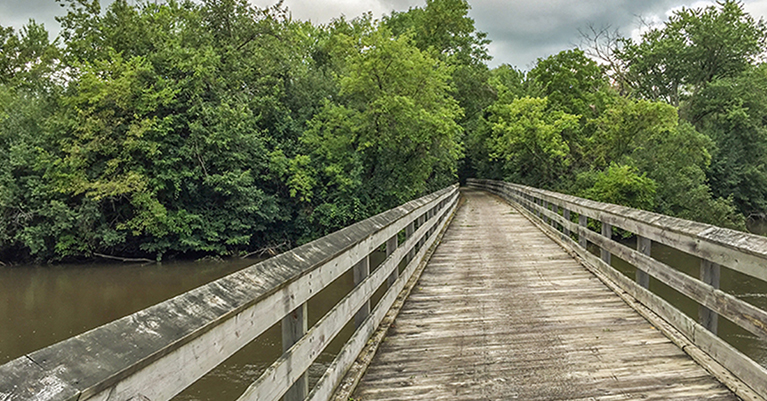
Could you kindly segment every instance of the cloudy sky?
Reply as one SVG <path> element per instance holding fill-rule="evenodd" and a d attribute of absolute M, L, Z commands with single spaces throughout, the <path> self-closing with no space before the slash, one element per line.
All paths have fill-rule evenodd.
<path fill-rule="evenodd" d="M 535 60 L 578 45 L 581 41 L 579 31 L 592 26 L 599 28 L 608 26 L 619 31 L 626 36 L 637 35 L 640 17 L 645 21 L 658 22 L 665 20 L 671 11 L 685 6 L 697 7 L 715 3 L 711 1 L 687 0 L 469 0 L 472 7 L 470 15 L 475 21 L 478 29 L 488 33 L 491 40 L 490 52 L 493 57 L 492 66 L 506 63 L 525 69 L 531 67 Z M 316 23 L 324 23 L 342 14 L 348 17 L 354 17 L 371 10 L 377 18 L 394 10 L 406 10 L 410 7 L 424 5 L 426 0 L 285 0 L 295 19 L 310 20 Z M 58 32 L 58 26 L 53 17 L 64 12 L 61 6 L 54 0 L 0 0 L 0 25 L 20 27 L 31 18 L 44 23 L 50 32 Z M 746 0 L 745 5 L 748 12 L 757 17 L 767 17 L 767 0 Z M 273 4 L 277 0 L 248 0 L 261 7 Z M 111 0 L 102 0 L 103 5 Z M 128 0 L 135 3 L 141 0 Z"/>

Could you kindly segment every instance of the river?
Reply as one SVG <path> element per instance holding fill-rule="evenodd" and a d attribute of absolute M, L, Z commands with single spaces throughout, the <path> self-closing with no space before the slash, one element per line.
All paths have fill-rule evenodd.
<path fill-rule="evenodd" d="M 206 261 L 137 265 L 115 264 L 62 265 L 53 267 L 26 267 L 0 268 L 0 364 L 137 311 L 248 266 L 255 261 L 234 259 L 226 262 Z M 174 399 L 187 401 L 235 400 L 281 353 L 281 331 L 277 324 Z M 763 282 L 723 268 L 721 278 L 722 289 L 767 311 L 767 285 Z M 720 336 L 763 365 L 767 367 L 767 344 L 720 317 Z M 350 271 L 309 301 L 309 324 L 313 324 L 353 287 L 353 279 Z M 694 276 L 698 275 L 700 259 L 654 242 L 651 256 Z M 324 352 L 310 370 L 310 385 L 316 382 L 353 331 L 349 323 L 336 340 Z M 691 317 L 697 317 L 697 304 L 653 279 L 651 289 L 680 308 Z M 634 277 L 635 269 L 614 256 L 612 265 L 628 276 Z M 384 254 L 376 253 L 371 259 L 371 270 L 381 262 Z M 373 306 L 382 295 L 380 290 L 373 300 Z M 627 240 L 625 245 L 634 246 L 633 240 Z"/>
<path fill-rule="evenodd" d="M 254 260 L 233 259 L 228 261 L 198 261 L 142 265 L 111 263 L 94 263 L 83 265 L 32 266 L 0 268 L 0 365 L 28 353 L 84 332 L 160 302 L 253 264 Z M 277 324 L 175 398 L 175 400 L 197 401 L 235 400 L 281 353 L 281 328 Z M 318 320 L 353 288 L 353 277 L 350 271 L 309 300 L 308 309 L 310 325 Z M 348 324 L 335 341 L 331 343 L 310 369 L 310 385 L 315 383 L 353 332 L 353 324 Z M 371 269 L 376 267 L 385 257 L 380 251 L 371 256 Z M 374 306 L 383 294 L 381 289 L 373 298 Z"/>

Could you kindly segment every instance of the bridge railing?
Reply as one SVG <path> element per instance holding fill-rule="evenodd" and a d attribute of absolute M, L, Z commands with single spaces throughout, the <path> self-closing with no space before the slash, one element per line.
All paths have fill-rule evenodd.
<path fill-rule="evenodd" d="M 284 353 L 241 395 L 240 400 L 277 400 L 284 396 L 286 400 L 327 400 L 352 364 L 432 245 L 457 205 L 459 194 L 457 186 L 451 186 L 383 213 L 151 307 L 69 339 L 16 359 L 0 367 L 0 401 L 39 400 L 169 400 L 275 324 L 281 322 Z M 350 269 L 354 276 L 355 287 L 312 327 L 307 327 L 307 301 Z M 353 318 L 357 329 L 309 394 L 307 370 L 320 353 Z M 374 271 L 370 271 L 370 254 L 385 246 L 387 257 Z M 388 289 L 371 311 L 371 296 L 383 285 Z"/>
<path fill-rule="evenodd" d="M 469 179 L 468 186 L 487 190 L 523 207 L 555 233 L 573 250 L 630 295 L 673 326 L 691 342 L 763 397 L 767 396 L 767 369 L 739 351 L 717 335 L 718 317 L 723 317 L 763 340 L 767 340 L 767 312 L 719 289 L 720 270 L 722 266 L 767 282 L 767 237 L 759 236 L 626 207 L 598 202 L 563 194 L 500 181 Z M 696 278 L 679 271 L 651 257 L 651 248 L 654 241 L 700 258 L 700 277 Z M 699 307 L 698 320 L 692 319 L 678 308 L 649 290 L 649 276 L 698 303 Z M 637 250 L 612 239 L 612 230 L 616 227 L 637 235 Z M 610 266 L 612 254 L 637 268 L 634 280 Z M 600 249 L 599 257 L 587 251 L 589 242 Z M 600 234 L 588 228 L 590 219 L 602 230 Z"/>

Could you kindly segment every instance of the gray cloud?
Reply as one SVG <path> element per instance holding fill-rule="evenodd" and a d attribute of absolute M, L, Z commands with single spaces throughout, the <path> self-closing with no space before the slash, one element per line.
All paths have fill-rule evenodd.
<path fill-rule="evenodd" d="M 59 32 L 59 25 L 54 18 L 55 16 L 64 14 L 64 10 L 61 5 L 53 0 L 2 0 L 0 3 L 0 25 L 13 27 L 19 29 L 26 24 L 32 19 L 39 23 L 43 23 L 49 31 Z"/>
<path fill-rule="evenodd" d="M 492 66 L 507 63 L 523 69 L 530 68 L 537 58 L 544 57 L 575 46 L 581 42 L 579 31 L 592 26 L 597 28 L 610 27 L 628 36 L 637 28 L 640 16 L 649 19 L 665 19 L 669 10 L 683 6 L 699 6 L 713 3 L 713 1 L 690 0 L 581 0 L 539 0 L 535 1 L 507 0 L 469 0 L 472 7 L 470 14 L 479 30 L 487 32 L 492 42 L 489 49 L 493 57 Z M 295 19 L 310 20 L 316 23 L 325 23 L 343 14 L 351 18 L 371 10 L 376 18 L 395 10 L 406 10 L 410 7 L 425 5 L 425 0 L 285 0 Z M 43 23 L 54 34 L 60 30 L 54 16 L 65 14 L 65 10 L 54 0 L 0 0 L 0 24 L 19 28 L 31 18 Z M 757 17 L 761 17 L 767 13 L 767 0 L 752 0 L 746 2 L 746 9 Z M 249 0 L 254 4 L 261 7 L 272 5 L 277 0 Z M 108 4 L 111 0 L 102 0 L 102 4 Z"/>
<path fill-rule="evenodd" d="M 598 29 L 608 27 L 619 30 L 623 35 L 630 35 L 632 29 L 637 25 L 639 16 L 662 15 L 671 7 L 683 4 L 678 0 L 656 0 L 639 2 L 628 0 L 590 0 L 582 1 L 552 0 L 536 2 L 518 1 L 483 0 L 473 2 L 471 14 L 475 20 L 478 29 L 488 32 L 493 42 L 491 49 L 494 59 L 492 65 L 507 63 L 523 69 L 530 67 L 537 58 L 544 57 L 578 45 L 582 40 L 579 30 L 586 30 L 590 25 Z"/>

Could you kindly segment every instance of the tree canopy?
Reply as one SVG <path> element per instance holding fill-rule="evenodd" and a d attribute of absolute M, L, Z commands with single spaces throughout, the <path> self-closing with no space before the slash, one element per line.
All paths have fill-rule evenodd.
<path fill-rule="evenodd" d="M 170 0 L 160 3 L 117 0 L 102 10 L 98 0 L 63 0 L 62 32 L 52 41 L 45 27 L 32 21 L 19 31 L 0 26 L 0 261 L 47 261 L 84 259 L 97 253 L 161 258 L 244 254 L 276 243 L 302 243 L 466 177 L 502 179 L 744 230 L 744 219 L 767 215 L 767 71 L 761 61 L 767 45 L 767 27 L 744 11 L 742 3 L 727 0 L 708 7 L 680 9 L 661 26 L 646 31 L 638 41 L 616 37 L 598 51 L 571 49 L 540 59 L 528 73 L 505 64 L 490 70 L 487 35 L 476 29 L 467 0 L 427 0 L 424 5 L 375 19 L 369 14 L 353 19 L 340 17 L 323 26 L 293 19 L 282 4 L 260 9 L 243 0 Z M 587 56 L 596 53 L 610 58 L 606 64 Z"/>

